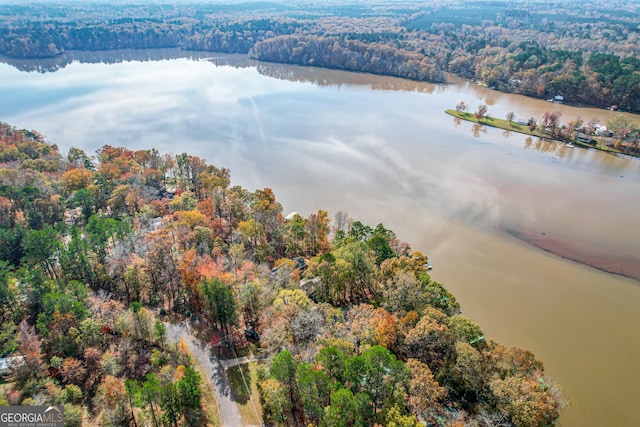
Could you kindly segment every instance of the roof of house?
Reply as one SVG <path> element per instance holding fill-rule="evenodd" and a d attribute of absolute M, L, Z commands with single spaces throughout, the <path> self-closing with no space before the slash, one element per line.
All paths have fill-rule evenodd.
<path fill-rule="evenodd" d="M 10 367 L 18 365 L 22 363 L 25 357 L 21 356 L 15 356 L 13 357 L 0 358 L 0 373 L 7 371 Z"/>
<path fill-rule="evenodd" d="M 294 211 L 288 214 L 283 218 L 286 220 L 290 220 L 294 218 L 296 216 L 294 215 L 299 215 L 299 213 Z"/>

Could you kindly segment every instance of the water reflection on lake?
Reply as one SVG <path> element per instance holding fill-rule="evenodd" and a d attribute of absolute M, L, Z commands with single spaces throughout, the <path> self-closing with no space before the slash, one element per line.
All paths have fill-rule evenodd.
<path fill-rule="evenodd" d="M 514 236 L 544 236 L 585 251 L 640 265 L 638 214 L 640 210 L 640 161 L 619 157 L 460 121 L 443 113 L 464 99 L 473 109 L 485 102 L 492 117 L 504 117 L 510 110 L 523 117 L 540 117 L 547 109 L 561 110 L 563 122 L 579 116 L 607 121 L 612 112 L 577 108 L 495 92 L 463 80 L 440 86 L 386 77 L 249 61 L 246 57 L 188 52 L 173 60 L 171 52 L 143 51 L 145 63 L 136 61 L 133 53 L 107 58 L 111 65 L 100 63 L 100 54 L 78 53 L 57 64 L 20 66 L 38 72 L 24 73 L 9 65 L 0 65 L 0 119 L 20 127 L 39 130 L 65 150 L 73 146 L 91 153 L 106 144 L 177 153 L 186 151 L 231 169 L 233 183 L 252 189 L 270 186 L 286 209 L 308 214 L 322 207 L 332 214 L 341 209 L 372 226 L 381 222 L 428 255 L 435 268 L 432 273 L 459 297 L 465 314 L 480 323 L 487 335 L 504 342 L 533 350 L 556 380 L 563 384 L 573 404 L 562 417 L 562 426 L 637 425 L 640 419 L 634 407 L 640 392 L 640 366 L 635 362 L 640 351 L 639 283 L 568 261 L 525 244 Z"/>

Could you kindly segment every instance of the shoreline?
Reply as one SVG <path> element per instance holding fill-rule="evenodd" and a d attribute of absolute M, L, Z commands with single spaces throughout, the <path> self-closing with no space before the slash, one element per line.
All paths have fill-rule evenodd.
<path fill-rule="evenodd" d="M 607 251 L 592 244 L 579 243 L 575 241 L 571 240 L 556 238 L 549 236 L 544 233 L 530 229 L 524 229 L 504 228 L 504 231 L 509 235 L 529 245 L 556 256 L 568 260 L 608 273 L 617 275 L 640 282 L 640 259 L 629 256 L 617 256 L 609 254 Z"/>
<path fill-rule="evenodd" d="M 594 149 L 615 155 L 621 155 L 639 158 L 640 154 L 632 154 L 611 148 L 602 144 L 601 136 L 593 136 L 592 139 L 598 142 L 594 145 L 579 141 L 577 138 L 570 136 L 568 140 L 558 139 L 549 134 L 543 133 L 538 130 L 538 124 L 534 130 L 530 130 L 529 125 L 523 125 L 502 119 L 490 117 L 486 117 L 480 120 L 473 114 L 468 112 L 458 111 L 446 108 L 445 113 L 455 118 L 484 126 L 485 125 L 508 131 L 515 132 L 526 135 L 550 140 L 566 144 L 570 143 L 577 147 Z"/>

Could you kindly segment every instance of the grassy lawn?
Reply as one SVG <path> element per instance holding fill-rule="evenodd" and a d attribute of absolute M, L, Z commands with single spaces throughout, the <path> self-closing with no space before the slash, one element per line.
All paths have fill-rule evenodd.
<path fill-rule="evenodd" d="M 521 125 L 502 119 L 490 117 L 478 120 L 473 113 L 448 109 L 444 111 L 450 115 L 460 119 L 506 130 L 542 138 L 556 140 L 549 135 L 542 133 L 536 128 L 532 133 L 527 125 Z M 611 153 L 620 153 L 620 151 L 613 149 L 602 144 L 599 137 L 594 137 L 594 139 L 599 142 L 595 146 L 577 141 L 572 141 L 573 145 L 578 145 L 587 148 L 592 148 Z"/>
<path fill-rule="evenodd" d="M 202 405 L 208 421 L 207 426 L 210 427 L 221 427 L 222 425 L 219 410 L 217 405 L 217 401 L 213 393 L 212 388 L 207 379 L 206 374 L 202 376 L 206 380 L 206 385 L 201 386 L 202 400 Z"/>
<path fill-rule="evenodd" d="M 532 135 L 528 125 L 522 125 L 502 119 L 490 117 L 491 118 L 484 118 L 479 121 L 473 113 L 451 110 L 445 110 L 446 113 L 460 119 L 481 124 L 491 126 L 510 131 L 518 132 L 528 135 L 546 137 L 542 135 L 535 129 Z"/>
<path fill-rule="evenodd" d="M 260 403 L 257 385 L 258 378 L 257 371 L 259 364 L 258 362 L 250 362 L 248 363 L 228 368 L 226 372 L 234 399 L 237 403 L 240 413 L 245 425 L 262 425 L 262 408 Z M 247 393 L 247 389 L 244 379 L 249 387 L 250 394 Z"/>

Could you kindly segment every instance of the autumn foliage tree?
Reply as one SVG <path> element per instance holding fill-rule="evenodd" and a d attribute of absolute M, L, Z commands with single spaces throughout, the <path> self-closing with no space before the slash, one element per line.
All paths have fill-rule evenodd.
<path fill-rule="evenodd" d="M 66 191 L 70 193 L 77 190 L 85 189 L 92 184 L 93 180 L 94 173 L 86 169 L 71 169 L 63 174 L 61 177 L 62 182 Z"/>
<path fill-rule="evenodd" d="M 541 426 L 548 425 L 549 420 L 553 420 L 557 418 L 563 402 L 559 395 L 559 391 L 556 386 L 547 382 L 540 374 L 529 377 L 514 376 L 501 380 L 496 380 L 491 384 L 491 388 L 498 401 L 498 407 L 511 418 L 515 425 L 524 426 Z"/>
<path fill-rule="evenodd" d="M 22 320 L 19 325 L 18 332 L 18 338 L 19 350 L 23 358 L 23 363 L 14 364 L 11 369 L 11 378 L 23 386 L 28 382 L 42 378 L 45 374 L 45 367 L 43 355 L 40 346 L 40 341 L 35 331 L 34 327 L 29 325 L 26 320 Z"/>
<path fill-rule="evenodd" d="M 480 122 L 481 122 L 483 118 L 487 117 L 488 109 L 488 108 L 486 104 L 480 104 L 478 108 L 474 114 L 479 123 Z"/>

